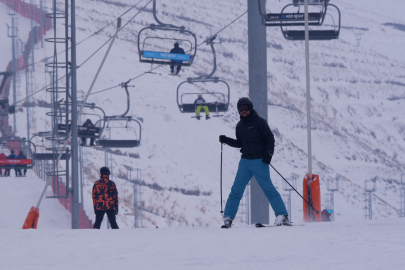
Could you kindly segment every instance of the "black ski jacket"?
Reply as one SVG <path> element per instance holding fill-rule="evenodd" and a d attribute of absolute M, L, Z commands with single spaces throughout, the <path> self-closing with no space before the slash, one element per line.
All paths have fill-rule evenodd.
<path fill-rule="evenodd" d="M 238 123 L 236 127 L 236 140 L 231 138 L 227 137 L 225 143 L 232 147 L 241 148 L 242 158 L 249 159 L 257 159 L 264 158 L 269 155 L 273 156 L 275 141 L 274 136 L 269 127 L 267 121 L 259 116 L 256 111 L 252 109 L 251 113 L 246 117 L 240 117 L 241 120 Z"/>

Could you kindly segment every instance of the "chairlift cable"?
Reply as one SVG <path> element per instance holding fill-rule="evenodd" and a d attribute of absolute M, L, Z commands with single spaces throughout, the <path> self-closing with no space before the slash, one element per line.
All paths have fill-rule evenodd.
<path fill-rule="evenodd" d="M 51 86 L 52 86 L 53 83 L 50 83 L 39 90 L 28 96 L 18 101 L 13 104 L 14 106 L 23 101 L 29 98 L 30 97 L 31 97 L 40 92 Z M 58 78 L 56 82 L 61 80 L 62 79 L 66 77 L 66 75 L 63 76 L 59 78 Z"/>
<path fill-rule="evenodd" d="M 80 65 L 76 68 L 80 68 L 82 66 L 109 42 L 113 37 L 110 37 L 108 40 L 89 57 Z M 43 91 L 43 90 L 52 85 L 51 83 L 32 94 L 14 103 L 13 105 L 15 105 L 33 96 L 39 92 Z M 127 25 L 128 25 L 130 21 L 134 19 L 152 0 L 151 0 L 142 8 L 125 24 L 121 27 L 120 31 Z M 142 0 L 125 12 L 123 15 L 130 11 L 129 10 L 133 8 L 143 0 Z M 61 52 L 45 59 L 49 59 L 53 57 L 54 57 L 66 51 Z M 66 75 L 65 75 L 57 79 L 57 81 L 58 81 L 66 77 Z M 113 86 L 115 87 L 107 88 L 108 91 L 109 90 L 118 86 Z M 86 39 L 76 44 L 78 45 L 86 40 Z M 98 32 L 100 31 L 109 25 L 109 24 L 100 30 Z M 98 92 L 106 91 L 106 89 L 100 91 Z M 118 18 L 113 21 L 110 24 L 118 19 Z"/>
<path fill-rule="evenodd" d="M 76 42 L 76 46 L 86 41 L 92 37 L 99 34 L 99 33 L 112 24 L 119 18 L 123 16 L 129 12 L 131 10 L 136 7 L 139 3 L 143 1 L 144 0 L 140 0 L 139 2 L 132 6 L 122 14 L 118 17 L 100 29 L 95 32 L 91 35 L 77 43 Z M 24 68 L 38 64 L 54 57 L 56 56 L 54 55 L 47 57 L 37 62 L 26 65 L 22 67 L 21 68 L 21 69 Z M 55 55 L 58 55 L 63 53 L 67 50 L 64 50 Z M 67 48 L 70 49 L 71 49 L 71 47 Z"/>
<path fill-rule="evenodd" d="M 96 92 L 94 92 L 88 95 L 91 96 L 89 95 L 94 95 L 98 93 L 107 91 L 118 87 L 122 85 L 120 84 L 118 84 L 118 85 L 104 89 Z M 82 97 L 84 97 L 83 95 Z"/>
<path fill-rule="evenodd" d="M 248 12 L 247 9 L 246 11 L 230 23 L 213 35 L 216 35 L 223 31 L 227 28 L 232 24 L 238 20 Z M 203 44 L 205 42 L 204 40 Z M 200 43 L 199 47 L 201 45 Z"/>
<path fill-rule="evenodd" d="M 105 43 L 101 46 L 80 65 L 77 68 L 81 67 L 84 64 L 91 58 L 107 44 L 113 37 L 112 35 Z M 146 5 L 141 8 L 129 21 L 122 26 L 118 32 L 119 32 L 129 24 L 139 13 L 143 11 L 150 2 L 152 2 L 152 0 L 150 0 Z"/>
<path fill-rule="evenodd" d="M 215 35 L 216 35 L 223 31 L 227 28 L 232 24 L 238 20 L 248 12 L 246 10 L 244 13 L 239 16 L 227 25 L 214 34 Z M 129 80 L 128 83 L 141 77 L 149 72 L 150 72 L 164 65 L 159 65 Z M 52 84 L 49 84 L 27 97 L 18 101 L 13 105 L 15 105 L 31 97 L 47 88 L 47 87 L 51 85 Z M 95 94 L 113 89 L 121 85 L 119 83 L 118 85 L 111 87 L 95 92 L 89 95 L 93 95 Z M 125 24 L 123 26 L 121 29 L 123 28 L 149 4 L 149 3 L 153 1 L 151 0 L 135 15 Z M 80 67 L 92 57 L 95 53 L 78 66 Z M 205 43 L 205 41 L 196 46 L 199 47 Z M 97 52 L 107 43 L 105 43 L 95 52 Z M 65 77 L 66 77 L 66 75 L 58 79 L 58 81 Z M 112 37 L 107 41 L 108 42 Z"/>
<path fill-rule="evenodd" d="M 247 9 L 246 11 L 231 22 L 227 25 L 211 36 L 217 35 L 218 34 L 223 31 L 227 28 L 232 24 L 238 20 L 248 12 Z M 137 79 L 142 76 L 162 66 L 165 66 L 162 64 L 157 66 L 156 67 L 149 70 L 129 80 L 128 82 L 132 82 L 130 81 Z M 204 44 L 205 43 L 205 39 L 203 42 L 197 45 L 197 48 Z"/>

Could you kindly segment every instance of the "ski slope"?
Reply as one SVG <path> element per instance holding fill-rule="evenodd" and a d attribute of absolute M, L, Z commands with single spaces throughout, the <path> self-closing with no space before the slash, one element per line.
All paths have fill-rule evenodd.
<path fill-rule="evenodd" d="M 0 227 L 3 231 L 2 235 L 7 234 L 5 229 L 11 229 L 18 230 L 22 228 L 25 219 L 31 207 L 36 205 L 44 188 L 45 182 L 37 177 L 34 172 L 28 171 L 26 177 L 15 177 L 14 169 L 12 170 L 9 177 L 0 177 L 2 187 L 0 190 L 0 203 L 1 207 L 0 216 Z M 71 220 L 70 213 L 55 199 L 46 199 L 44 198 L 40 208 L 40 215 L 38 223 L 38 229 L 67 229 L 71 228 Z"/>
<path fill-rule="evenodd" d="M 216 228 L 164 228 L 136 230 L 25 230 L 0 230 L 2 237 L 2 246 L 6 247 L 0 253 L 0 269 L 15 270 L 25 269 L 40 270 L 58 270 L 73 269 L 77 270 L 96 269 L 142 269 L 155 270 L 166 269 L 171 270 L 206 269 L 215 270 L 246 269 L 311 269 L 315 270 L 332 269 L 402 269 L 405 263 L 404 251 L 405 219 L 380 219 L 382 220 L 309 224 L 302 226 L 264 228 L 244 227 L 235 227 L 228 230 Z"/>
<path fill-rule="evenodd" d="M 328 42 L 311 42 L 311 69 L 314 173 L 320 174 L 323 203 L 326 192 L 326 179 L 340 177 L 340 191 L 335 194 L 335 220 L 344 222 L 364 220 L 363 181 L 378 176 L 377 189 L 373 196 L 373 217 L 377 219 L 397 218 L 399 211 L 400 176 L 405 170 L 405 151 L 403 110 L 405 103 L 403 96 L 405 60 L 402 50 L 405 39 L 404 32 L 383 24 L 390 23 L 405 24 L 400 14 L 404 7 L 403 1 L 391 1 L 382 5 L 380 0 L 357 1 L 335 0 L 342 12 L 342 27 L 340 39 Z M 220 147 L 218 136 L 222 134 L 233 137 L 238 118 L 235 104 L 240 97 L 248 95 L 247 15 L 245 15 L 218 35 L 222 44 L 216 44 L 218 67 L 216 75 L 228 82 L 231 88 L 231 105 L 224 117 L 198 121 L 189 114 L 180 114 L 175 100 L 177 86 L 188 78 L 211 72 L 212 57 L 206 45 L 199 47 L 193 66 L 182 70 L 179 77 L 169 76 L 169 66 L 158 68 L 155 75 L 146 74 L 131 82 L 136 88 L 130 88 L 131 104 L 130 115 L 142 122 L 142 139 L 140 148 L 120 149 L 122 155 L 114 155 L 113 179 L 117 185 L 120 196 L 120 213 L 117 220 L 121 228 L 131 228 L 133 224 L 132 185 L 123 179 L 126 165 L 142 170 L 145 227 L 217 227 L 221 224 L 219 182 Z M 297 190 L 302 190 L 302 178 L 307 172 L 305 85 L 304 42 L 286 42 L 277 28 L 268 28 L 268 84 L 269 124 L 276 136 L 276 149 L 273 164 L 286 178 L 294 174 L 299 175 Z M 177 0 L 165 3 L 158 1 L 158 16 L 162 21 L 184 26 L 197 34 L 198 43 L 215 33 L 246 11 L 246 1 L 193 1 Z M 137 31 L 153 22 L 150 5 L 120 32 L 93 91 L 105 89 L 142 74 L 150 69 L 150 64 L 139 64 L 137 52 Z M 113 1 L 101 1 L 83 0 L 77 8 L 77 40 L 81 41 L 116 18 L 135 3 L 129 0 Z M 113 25 L 78 46 L 78 89 L 87 92 L 107 47 L 82 65 L 84 61 L 115 32 Z M 98 169 L 104 165 L 104 152 L 93 149 L 85 149 L 87 155 L 84 203 L 86 212 L 92 220 L 91 186 L 98 178 Z M 89 101 L 104 109 L 107 115 L 119 114 L 125 111 L 126 97 L 124 90 L 119 87 L 89 97 Z M 225 200 L 231 188 L 240 156 L 238 150 L 225 146 L 223 175 Z M 37 106 L 31 132 L 49 131 L 51 119 L 44 114 L 50 109 Z M 44 63 L 36 64 L 34 76 L 35 89 L 40 89 L 49 83 L 49 77 L 44 71 Z M 302 200 L 293 194 L 292 217 L 295 222 L 302 219 Z M 26 111 L 22 106 L 23 112 L 18 113 L 17 136 L 26 137 Z M 52 56 L 52 44 L 45 44 L 44 49 L 36 48 L 36 59 Z M 122 18 L 124 24 L 149 1 L 145 0 Z M 282 195 L 282 179 L 271 170 L 272 180 Z M 36 102 L 50 100 L 50 94 L 43 91 L 34 96 Z M 268 11 L 279 7 L 287 1 L 268 1 Z M 11 59 L 10 53 L 2 49 L 0 59 Z M 359 32 L 364 33 L 358 47 L 355 34 Z M 38 147 L 47 147 L 46 142 L 38 142 Z M 57 26 L 59 34 L 64 31 L 61 24 Z M 212 90 L 207 85 L 202 91 Z M 52 1 L 45 1 L 49 8 Z M 46 37 L 53 36 L 50 30 Z M 122 132 L 123 137 L 132 138 Z M 31 206 L 38 200 L 33 198 Z M 5 30 L 1 28 L 2 37 Z"/>

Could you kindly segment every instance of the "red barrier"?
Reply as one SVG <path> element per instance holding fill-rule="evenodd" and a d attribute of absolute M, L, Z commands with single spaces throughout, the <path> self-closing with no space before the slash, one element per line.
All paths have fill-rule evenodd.
<path fill-rule="evenodd" d="M 79 217 L 80 229 L 92 229 L 93 225 L 92 221 L 86 214 L 80 205 L 79 210 Z M 66 186 L 62 183 L 60 181 L 57 183 L 57 179 L 56 181 L 52 181 L 52 188 L 56 194 L 66 194 Z M 60 198 L 58 199 L 61 205 L 62 205 L 70 212 L 72 212 L 72 196 L 70 193 L 68 198 Z"/>
<path fill-rule="evenodd" d="M 311 197 L 313 207 L 319 211 L 320 211 L 321 207 L 321 200 L 320 183 L 319 176 L 314 174 L 312 175 L 312 179 L 308 189 L 308 184 L 309 176 L 308 174 L 304 177 L 303 182 L 303 195 L 304 199 L 311 203 L 310 198 Z M 321 212 L 317 213 L 304 201 L 303 200 L 303 205 L 304 221 L 307 222 L 314 222 L 312 221 L 320 222 L 322 221 L 321 214 Z M 312 218 L 310 217 L 314 217 L 314 219 Z M 309 196 L 310 193 L 311 196 Z"/>

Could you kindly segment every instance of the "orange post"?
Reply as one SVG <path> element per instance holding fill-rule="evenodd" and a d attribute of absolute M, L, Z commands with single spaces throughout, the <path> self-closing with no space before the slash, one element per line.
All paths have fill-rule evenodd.
<path fill-rule="evenodd" d="M 29 212 L 23 225 L 22 229 L 37 229 L 37 225 L 39 217 L 39 210 L 32 206 Z"/>
<path fill-rule="evenodd" d="M 303 195 L 304 199 L 308 201 L 316 209 L 321 209 L 321 199 L 320 184 L 319 175 L 312 174 L 312 180 L 308 186 L 309 177 L 307 173 L 303 180 Z M 320 222 L 322 221 L 321 214 L 312 209 L 308 204 L 308 203 L 304 201 L 303 204 L 304 221 L 307 222 L 314 222 L 312 221 Z"/>

